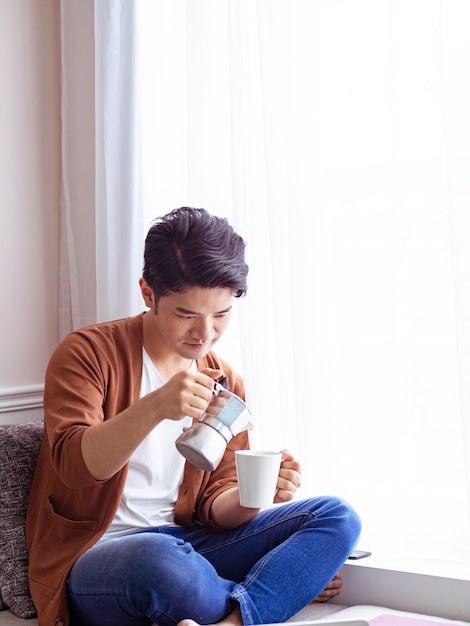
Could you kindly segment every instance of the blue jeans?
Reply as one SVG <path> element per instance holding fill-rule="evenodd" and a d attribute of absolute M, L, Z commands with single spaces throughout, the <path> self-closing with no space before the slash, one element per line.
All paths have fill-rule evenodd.
<path fill-rule="evenodd" d="M 347 503 L 335 497 L 318 497 L 275 506 L 261 512 L 249 523 L 234 530 L 214 532 L 198 525 L 190 528 L 163 526 L 97 544 L 77 560 L 69 576 L 68 593 L 72 626 L 173 626 L 186 617 L 203 624 L 217 623 L 228 615 L 239 604 L 244 624 L 283 622 L 315 598 L 336 574 L 356 544 L 360 533 L 359 517 Z"/>

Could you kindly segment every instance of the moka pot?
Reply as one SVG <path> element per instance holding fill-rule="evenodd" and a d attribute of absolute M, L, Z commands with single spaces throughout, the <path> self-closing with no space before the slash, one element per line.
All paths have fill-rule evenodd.
<path fill-rule="evenodd" d="M 179 452 L 195 467 L 208 471 L 214 471 L 219 464 L 229 441 L 236 435 L 245 430 L 252 428 L 251 415 L 245 403 L 237 396 L 223 387 L 219 382 L 214 384 L 213 397 L 202 416 L 188 428 L 183 429 L 183 433 L 177 438 L 175 444 Z"/>

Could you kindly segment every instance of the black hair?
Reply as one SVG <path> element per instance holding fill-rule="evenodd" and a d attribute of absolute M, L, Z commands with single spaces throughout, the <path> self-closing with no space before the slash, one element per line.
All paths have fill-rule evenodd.
<path fill-rule="evenodd" d="M 231 288 L 235 297 L 244 296 L 247 290 L 248 267 L 245 261 L 245 242 L 234 230 L 227 219 L 211 215 L 203 208 L 181 207 L 154 221 L 149 230 L 145 241 L 144 256 L 143 277 L 153 292 L 156 300 L 172 292 L 183 292 L 193 287 L 210 288 Z"/>

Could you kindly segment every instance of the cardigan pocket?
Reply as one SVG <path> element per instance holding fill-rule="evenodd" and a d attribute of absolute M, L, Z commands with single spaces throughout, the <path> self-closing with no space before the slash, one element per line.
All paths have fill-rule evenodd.
<path fill-rule="evenodd" d="M 98 524 L 97 520 L 74 520 L 57 513 L 54 509 L 53 503 L 49 500 L 46 515 L 40 528 L 41 540 L 35 542 L 34 566 L 30 568 L 30 576 L 32 580 L 38 581 L 50 588 L 58 589 L 79 554 L 95 534 Z"/>
<path fill-rule="evenodd" d="M 57 512 L 51 499 L 49 497 L 49 506 L 50 524 L 54 529 L 55 535 L 58 541 L 76 544 L 78 537 L 82 537 L 86 536 L 91 537 L 96 530 L 98 524 L 98 520 L 80 520 L 67 517 L 63 514 Z"/>

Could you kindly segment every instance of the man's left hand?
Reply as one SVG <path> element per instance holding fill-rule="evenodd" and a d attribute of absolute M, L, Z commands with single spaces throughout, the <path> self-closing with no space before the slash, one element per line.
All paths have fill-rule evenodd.
<path fill-rule="evenodd" d="M 323 591 L 315 598 L 313 602 L 318 603 L 326 602 L 339 594 L 341 590 L 343 582 L 338 572 Z"/>
<path fill-rule="evenodd" d="M 301 483 L 301 465 L 300 463 L 289 450 L 281 450 L 282 458 L 277 485 L 277 491 L 274 500 L 275 503 L 280 503 L 289 501 L 293 499 L 296 491 Z"/>

